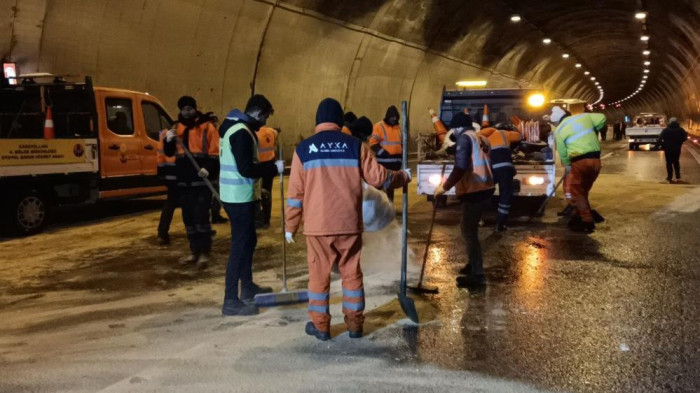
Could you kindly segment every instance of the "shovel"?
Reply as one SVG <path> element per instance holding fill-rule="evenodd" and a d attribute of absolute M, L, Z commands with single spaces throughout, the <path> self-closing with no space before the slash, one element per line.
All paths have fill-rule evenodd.
<path fill-rule="evenodd" d="M 402 236 L 401 273 L 400 290 L 398 296 L 401 307 L 404 313 L 409 319 L 415 323 L 419 322 L 418 314 L 413 299 L 407 296 L 407 235 L 408 202 L 407 185 L 403 185 L 402 216 Z M 408 167 L 408 131 L 407 101 L 402 101 L 403 128 L 402 133 L 403 151 L 402 164 L 403 170 Z"/>
<path fill-rule="evenodd" d="M 428 252 L 431 242 L 432 234 L 434 226 L 437 209 L 437 198 L 433 198 L 433 208 L 430 228 L 427 237 L 426 247 L 425 248 L 419 281 L 417 286 L 408 288 L 414 293 L 425 294 L 436 294 L 439 292 L 437 287 L 424 287 L 423 282 L 424 274 L 427 260 Z M 446 164 L 443 164 L 440 178 L 441 182 L 444 177 L 446 168 Z"/>
<path fill-rule="evenodd" d="M 544 215 L 544 211 L 549 200 L 555 195 L 556 191 L 564 180 L 568 174 L 569 173 L 565 173 L 557 183 L 552 191 L 543 202 L 537 211 L 534 216 L 536 217 L 540 217 Z"/>

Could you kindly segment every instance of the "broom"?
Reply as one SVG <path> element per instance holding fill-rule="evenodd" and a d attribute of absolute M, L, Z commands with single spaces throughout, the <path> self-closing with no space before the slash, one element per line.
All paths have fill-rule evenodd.
<path fill-rule="evenodd" d="M 270 307 L 282 305 L 306 302 L 308 301 L 308 292 L 305 290 L 289 291 L 287 287 L 286 262 L 286 250 L 285 227 L 285 209 L 284 186 L 284 174 L 280 173 L 280 187 L 281 201 L 280 203 L 282 212 L 281 216 L 282 225 L 281 223 L 283 241 L 282 260 L 282 291 L 275 293 L 256 294 L 254 300 L 257 307 Z M 279 158 L 283 161 L 283 154 L 282 145 L 280 142 L 279 151 Z"/>

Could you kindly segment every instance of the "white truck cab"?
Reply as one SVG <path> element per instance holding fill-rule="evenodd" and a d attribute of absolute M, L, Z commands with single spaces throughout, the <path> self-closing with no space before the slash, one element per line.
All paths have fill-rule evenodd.
<path fill-rule="evenodd" d="M 626 129 L 626 133 L 630 150 L 638 150 L 643 145 L 649 145 L 650 148 L 659 149 L 658 140 L 662 131 L 667 125 L 667 119 L 665 115 L 656 113 L 641 113 L 633 118 L 632 125 Z"/>

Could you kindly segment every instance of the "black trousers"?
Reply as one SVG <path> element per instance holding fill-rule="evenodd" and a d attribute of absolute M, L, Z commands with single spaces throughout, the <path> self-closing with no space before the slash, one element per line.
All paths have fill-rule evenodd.
<path fill-rule="evenodd" d="M 261 178 L 262 185 L 262 189 L 268 192 L 268 197 L 263 196 L 261 199 L 261 209 L 258 210 L 256 214 L 256 224 L 260 226 L 261 225 L 269 225 L 270 223 L 272 207 L 272 190 L 273 182 L 275 176 L 265 177 Z"/>
<path fill-rule="evenodd" d="M 504 224 L 509 215 L 514 190 L 513 189 L 513 179 L 516 173 L 514 167 L 504 167 L 502 168 L 497 168 L 493 170 L 494 179 L 499 188 L 499 202 L 497 212 L 497 224 Z"/>
<path fill-rule="evenodd" d="M 222 207 L 221 203 L 212 195 L 211 204 L 211 218 L 218 218 L 222 217 L 221 215 L 221 211 Z M 212 184 L 216 190 L 220 192 L 219 190 L 219 186 L 218 181 L 212 181 Z"/>
<path fill-rule="evenodd" d="M 204 186 L 198 186 L 194 187 L 179 187 L 183 220 L 190 246 L 190 251 L 194 254 L 198 254 L 209 253 L 211 249 L 211 226 L 209 217 L 209 213 L 212 196 L 211 190 Z"/>
<path fill-rule="evenodd" d="M 669 149 L 665 151 L 665 155 L 667 172 L 667 180 L 673 180 L 673 173 L 675 169 L 676 180 L 681 178 L 680 171 L 680 161 L 679 163 L 681 153 L 680 149 Z"/>
<path fill-rule="evenodd" d="M 602 141 L 606 141 L 607 137 L 607 129 L 603 129 L 605 130 L 601 130 L 600 135 L 601 133 L 601 139 Z"/>
<path fill-rule="evenodd" d="M 484 275 L 483 264 L 482 249 L 478 237 L 478 230 L 483 211 L 487 208 L 495 189 L 491 189 L 461 196 L 459 197 L 462 201 L 462 215 L 461 230 L 466 243 L 467 248 L 468 262 L 471 269 L 470 275 Z"/>
<path fill-rule="evenodd" d="M 158 229 L 158 236 L 164 238 L 168 238 L 171 224 L 175 209 L 180 206 L 180 196 L 178 187 L 174 184 L 166 184 L 167 187 L 166 200 L 162 207 L 161 212 Z"/>
<path fill-rule="evenodd" d="M 388 170 L 393 171 L 397 171 L 402 169 L 402 164 L 401 162 L 397 162 L 385 163 L 380 162 L 380 164 L 386 168 Z M 393 202 L 394 200 L 394 189 L 386 189 L 385 192 L 387 195 L 389 200 Z M 390 158 L 401 158 L 401 156 L 390 156 Z"/>
<path fill-rule="evenodd" d="M 234 300 L 239 299 L 238 292 L 240 280 L 242 288 L 249 288 L 253 286 L 252 273 L 253 254 L 257 245 L 257 236 L 255 228 L 255 216 L 258 205 L 258 201 L 253 202 L 241 203 L 223 203 L 226 212 L 229 218 L 231 227 L 231 247 L 227 266 L 225 282 L 225 300 Z"/>

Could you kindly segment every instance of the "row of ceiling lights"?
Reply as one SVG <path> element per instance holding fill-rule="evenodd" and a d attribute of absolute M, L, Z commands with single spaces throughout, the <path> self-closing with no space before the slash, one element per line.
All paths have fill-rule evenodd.
<path fill-rule="evenodd" d="M 634 18 L 642 22 L 642 34 L 639 39 L 647 45 L 645 50 L 641 53 L 646 57 L 643 63 L 644 66 L 642 78 L 639 86 L 637 90 L 626 97 L 617 101 L 611 103 L 613 106 L 620 108 L 622 103 L 633 98 L 643 90 L 645 86 L 648 79 L 648 75 L 650 72 L 649 67 L 652 63 L 648 60 L 651 53 L 649 49 L 649 43 L 650 37 L 647 32 L 646 22 L 647 12 L 637 12 Z"/>
<path fill-rule="evenodd" d="M 590 78 L 590 79 L 595 85 L 599 92 L 599 96 L 597 100 L 592 104 L 594 105 L 599 103 L 603 100 L 604 94 L 604 89 L 597 80 L 596 82 L 596 77 L 591 75 L 589 71 L 584 71 L 584 75 Z M 512 15 L 510 19 L 512 22 L 517 23 L 522 20 L 521 16 L 517 15 Z M 552 40 L 549 38 L 545 38 L 542 40 L 543 44 L 548 45 L 552 43 Z M 567 53 L 563 53 L 562 56 L 565 59 L 569 59 L 571 56 Z M 582 64 L 577 62 L 575 65 L 576 68 L 583 68 Z"/>

